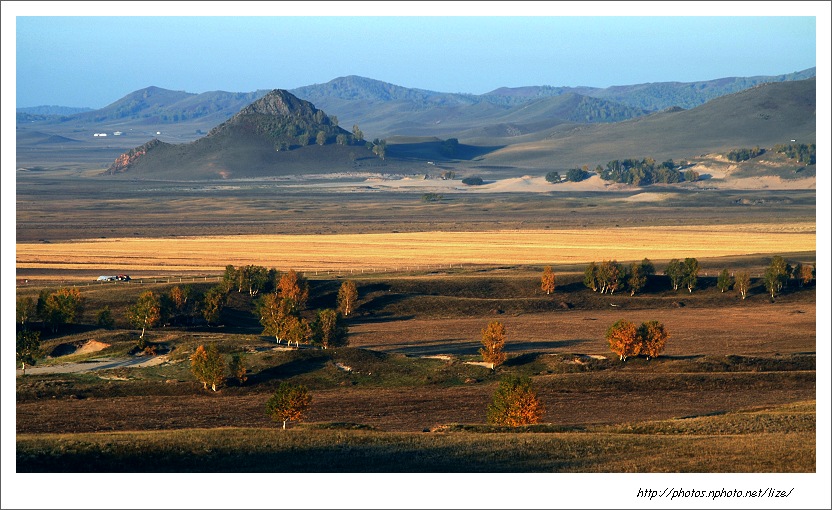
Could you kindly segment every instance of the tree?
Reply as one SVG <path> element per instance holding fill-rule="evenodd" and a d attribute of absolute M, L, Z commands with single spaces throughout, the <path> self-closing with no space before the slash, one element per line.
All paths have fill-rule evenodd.
<path fill-rule="evenodd" d="M 606 293 L 608 290 L 611 295 L 620 286 L 620 276 L 621 270 L 619 264 L 614 260 L 611 261 L 604 261 L 598 266 L 597 275 L 598 284 L 602 294 Z"/>
<path fill-rule="evenodd" d="M 260 322 L 264 328 L 262 334 L 276 337 L 275 338 L 278 345 L 282 339 L 286 338 L 288 331 L 287 318 L 292 315 L 291 304 L 288 298 L 283 298 L 274 293 L 263 295 L 259 303 L 258 309 L 260 316 Z"/>
<path fill-rule="evenodd" d="M 481 177 L 477 176 L 470 176 L 462 179 L 461 182 L 464 184 L 474 186 L 483 185 L 484 183 L 483 179 Z"/>
<path fill-rule="evenodd" d="M 778 255 L 773 257 L 770 265 L 766 270 L 764 274 L 764 282 L 767 290 L 773 300 L 787 282 L 788 278 L 787 264 L 784 258 Z"/>
<path fill-rule="evenodd" d="M 325 349 L 335 346 L 345 344 L 346 334 L 346 327 L 343 326 L 340 315 L 334 309 L 324 309 L 318 311 L 316 320 L 312 326 L 314 342 L 318 343 Z"/>
<path fill-rule="evenodd" d="M 218 386 L 221 385 L 225 377 L 225 366 L 222 355 L 219 352 L 215 344 L 209 344 L 207 349 L 202 345 L 198 346 L 191 358 L 191 370 L 198 381 L 203 383 L 203 388 L 207 389 L 207 385 L 211 385 L 212 391 L 216 391 Z"/>
<path fill-rule="evenodd" d="M 74 323 L 76 318 L 80 315 L 83 309 L 83 300 L 78 289 L 63 287 L 52 293 L 48 294 L 42 294 L 38 301 L 36 308 L 38 313 L 46 325 L 55 333 L 61 325 Z"/>
<path fill-rule="evenodd" d="M 723 269 L 718 276 L 717 281 L 717 288 L 723 293 L 727 291 L 732 285 L 731 281 L 731 277 L 727 269 Z"/>
<path fill-rule="evenodd" d="M 585 179 L 589 176 L 589 173 L 585 170 L 578 168 L 568 169 L 566 176 L 566 180 L 573 182 L 579 182 Z"/>
<path fill-rule="evenodd" d="M 234 353 L 229 364 L 229 370 L 231 378 L 237 381 L 237 384 L 242 385 L 247 381 L 247 369 L 243 355 L 239 353 Z"/>
<path fill-rule="evenodd" d="M 346 145 L 347 143 L 347 135 L 342 133 L 341 133 L 336 136 L 336 143 L 339 145 Z"/>
<path fill-rule="evenodd" d="M 143 348 L 145 330 L 154 327 L 160 321 L 161 315 L 161 305 L 159 297 L 152 291 L 145 291 L 139 297 L 136 302 L 128 311 L 128 319 L 133 326 L 142 329 L 139 345 Z"/>
<path fill-rule="evenodd" d="M 25 326 L 35 314 L 36 310 L 36 305 L 34 301 L 31 297 L 18 297 L 16 301 L 16 321 L 20 326 Z"/>
<path fill-rule="evenodd" d="M 181 288 L 183 287 L 175 286 L 170 289 L 168 296 L 168 301 L 170 304 L 170 314 L 174 322 L 177 322 L 179 318 L 185 315 L 189 297 L 191 292 L 189 287 Z"/>
<path fill-rule="evenodd" d="M 376 139 L 373 143 L 372 152 L 376 155 L 381 159 L 384 160 L 386 155 L 386 140 L 380 140 Z"/>
<path fill-rule="evenodd" d="M 270 397 L 266 404 L 266 413 L 274 422 L 282 422 L 284 431 L 288 421 L 299 421 L 303 419 L 311 405 L 312 399 L 306 387 L 302 385 L 286 382 L 282 382 L 278 387 L 274 394 Z"/>
<path fill-rule="evenodd" d="M 227 296 L 226 292 L 222 286 L 215 286 L 208 290 L 204 296 L 202 310 L 203 316 L 208 324 L 214 323 L 218 322 L 222 311 L 225 305 Z"/>
<path fill-rule="evenodd" d="M 338 301 L 338 308 L 345 318 L 351 315 L 355 308 L 358 297 L 358 293 L 356 285 L 353 281 L 348 280 L 342 283 L 341 287 L 339 289 L 337 301 Z"/>
<path fill-rule="evenodd" d="M 645 287 L 647 280 L 647 276 L 644 272 L 640 263 L 633 262 L 630 266 L 627 282 L 631 292 L 631 296 L 635 296 L 635 293 L 639 292 Z"/>
<path fill-rule="evenodd" d="M 321 146 L 325 145 L 326 141 L 326 133 L 323 131 L 318 131 L 317 135 L 316 136 L 316 143 L 320 146 Z"/>
<path fill-rule="evenodd" d="M 815 273 L 814 268 L 806 264 L 801 264 L 797 270 L 796 273 L 801 286 L 810 284 L 814 278 Z"/>
<path fill-rule="evenodd" d="M 506 355 L 503 351 L 505 343 L 505 327 L 500 321 L 494 321 L 489 323 L 487 327 L 482 330 L 482 337 L 481 342 L 484 346 L 478 351 L 482 356 L 484 361 L 492 364 L 492 369 L 496 368 L 506 360 Z"/>
<path fill-rule="evenodd" d="M 639 327 L 638 332 L 640 343 L 639 353 L 646 355 L 648 359 L 652 357 L 656 357 L 663 351 L 669 336 L 663 324 L 656 321 L 650 321 L 644 323 Z"/>
<path fill-rule="evenodd" d="M 593 260 L 586 268 L 584 272 L 584 285 L 589 288 L 593 291 L 597 291 L 598 287 L 598 269 L 596 264 Z"/>
<path fill-rule="evenodd" d="M 606 334 L 606 338 L 612 351 L 619 356 L 619 360 L 626 361 L 627 357 L 639 355 L 641 344 L 639 337 L 637 328 L 634 323 L 621 319 L 612 325 L 608 330 Z"/>
<path fill-rule="evenodd" d="M 307 344 L 313 339 L 313 334 L 311 326 L 307 320 L 293 315 L 288 315 L 283 325 L 285 329 L 285 334 L 288 346 L 289 344 L 290 347 L 293 341 L 298 348 L 301 343 Z"/>
<path fill-rule="evenodd" d="M 363 133 L 359 128 L 358 124 L 354 124 L 352 128 L 352 133 L 355 140 L 359 142 L 363 141 L 364 137 Z"/>
<path fill-rule="evenodd" d="M 699 173 L 694 170 L 690 169 L 689 169 L 684 172 L 685 181 L 692 182 L 696 182 L 699 178 Z"/>
<path fill-rule="evenodd" d="M 487 419 L 489 423 L 514 427 L 541 423 L 545 410 L 544 406 L 538 397 L 530 377 L 506 376 L 501 381 L 494 394 L 492 403 L 488 406 Z"/>
<path fill-rule="evenodd" d="M 109 306 L 105 306 L 102 310 L 100 310 L 97 316 L 96 323 L 100 327 L 106 329 L 112 329 L 114 326 L 114 319 L 110 310 Z"/>
<path fill-rule="evenodd" d="M 746 299 L 748 291 L 750 287 L 750 276 L 748 272 L 737 272 L 735 275 L 734 286 L 733 284 L 734 290 L 738 291 L 742 299 Z"/>
<path fill-rule="evenodd" d="M 295 270 L 290 269 L 287 273 L 281 276 L 278 285 L 279 291 L 282 298 L 289 300 L 290 307 L 292 312 L 298 311 L 304 309 L 309 295 L 308 284 L 305 279 L 297 274 Z"/>
<path fill-rule="evenodd" d="M 682 262 L 675 258 L 670 260 L 664 273 L 670 280 L 673 290 L 678 290 L 679 286 L 685 282 L 685 275 L 684 266 Z"/>
<path fill-rule="evenodd" d="M 541 277 L 541 289 L 547 293 L 547 295 L 551 294 L 555 288 L 556 279 L 555 275 L 552 270 L 551 266 L 546 266 Z"/>
<path fill-rule="evenodd" d="M 556 171 L 551 171 L 546 174 L 545 179 L 547 182 L 552 183 L 560 183 L 562 179 L 561 178 L 560 174 Z"/>
<path fill-rule="evenodd" d="M 25 329 L 17 332 L 16 337 L 16 360 L 20 364 L 23 371 L 23 375 L 25 375 L 25 369 L 27 364 L 34 365 L 37 359 L 41 355 L 40 348 L 40 332 L 36 331 L 30 331 Z"/>
<path fill-rule="evenodd" d="M 683 281 L 691 294 L 693 289 L 696 286 L 699 269 L 699 264 L 697 259 L 693 258 L 685 258 L 683 264 L 683 274 L 684 272 Z"/>

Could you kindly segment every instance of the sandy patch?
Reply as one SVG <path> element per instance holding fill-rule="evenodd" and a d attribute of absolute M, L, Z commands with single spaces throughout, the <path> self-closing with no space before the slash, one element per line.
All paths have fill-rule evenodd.
<path fill-rule="evenodd" d="M 466 364 L 480 366 L 490 369 L 494 370 L 494 364 L 490 362 L 474 362 L 468 361 L 470 362 L 464 362 L 464 364 Z"/>
<path fill-rule="evenodd" d="M 663 201 L 668 199 L 674 194 L 668 193 L 647 192 L 643 193 L 640 193 L 623 199 L 623 201 L 628 202 L 652 202 Z"/>
<path fill-rule="evenodd" d="M 82 354 L 96 352 L 100 351 L 110 346 L 110 344 L 94 340 L 89 340 L 79 347 L 73 354 Z"/>
<path fill-rule="evenodd" d="M 452 360 L 452 357 L 449 355 L 429 355 L 427 356 L 422 356 L 422 358 L 431 359 L 438 359 L 448 361 Z"/>

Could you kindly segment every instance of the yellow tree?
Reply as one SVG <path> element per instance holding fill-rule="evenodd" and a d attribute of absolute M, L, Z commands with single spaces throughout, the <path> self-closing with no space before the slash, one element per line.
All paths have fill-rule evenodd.
<path fill-rule="evenodd" d="M 494 321 L 489 323 L 487 327 L 482 330 L 482 338 L 481 342 L 483 346 L 479 351 L 486 363 L 492 363 L 492 370 L 503 363 L 506 359 L 506 355 L 503 351 L 505 343 L 505 327 L 500 321 Z"/>
<path fill-rule="evenodd" d="M 225 377 L 225 367 L 222 356 L 214 344 L 210 344 L 207 349 L 202 345 L 198 346 L 191 358 L 191 370 L 198 381 L 202 382 L 205 390 L 209 384 L 214 392 L 218 386 L 222 383 Z"/>
<path fill-rule="evenodd" d="M 506 425 L 514 427 L 540 423 L 545 412 L 545 408 L 538 397 L 529 377 L 507 376 L 501 382 L 493 397 L 493 402 L 488 406 L 487 418 L 489 423 L 500 425 Z"/>
<path fill-rule="evenodd" d="M 669 334 L 663 325 L 657 321 L 650 321 L 644 323 L 639 327 L 638 334 L 641 344 L 639 350 L 641 354 L 645 354 L 647 358 L 656 357 L 664 350 Z"/>
<path fill-rule="evenodd" d="M 606 338 L 612 351 L 619 356 L 620 360 L 625 361 L 627 357 L 639 355 L 640 349 L 640 344 L 637 327 L 631 322 L 622 319 L 613 324 L 607 331 Z"/>
<path fill-rule="evenodd" d="M 140 345 L 143 344 L 145 330 L 155 326 L 161 320 L 161 303 L 159 297 L 152 291 L 145 291 L 139 297 L 135 305 L 130 308 L 128 317 L 131 323 L 136 327 L 142 329 L 140 340 Z"/>
<path fill-rule="evenodd" d="M 750 276 L 748 272 L 737 272 L 735 276 L 734 284 L 734 288 L 740 295 L 743 300 L 746 299 L 747 295 L 750 285 Z"/>
<path fill-rule="evenodd" d="M 288 330 L 287 319 L 292 316 L 290 300 L 273 293 L 270 293 L 263 296 L 259 304 L 260 322 L 264 326 L 263 334 L 275 337 L 278 344 L 281 340 L 287 336 Z"/>
<path fill-rule="evenodd" d="M 547 293 L 547 295 L 551 294 L 554 291 L 555 287 L 556 278 L 550 266 L 546 266 L 541 277 L 541 289 Z"/>
<path fill-rule="evenodd" d="M 358 293 L 356 285 L 353 281 L 344 281 L 341 286 L 338 293 L 338 308 L 344 317 L 348 317 L 354 310 L 358 297 Z"/>
<path fill-rule="evenodd" d="M 273 421 L 278 422 L 282 421 L 284 430 L 288 421 L 298 421 L 302 420 L 311 405 L 312 398 L 305 386 L 286 382 L 282 382 L 278 387 L 274 394 L 270 397 L 266 404 L 266 413 Z"/>

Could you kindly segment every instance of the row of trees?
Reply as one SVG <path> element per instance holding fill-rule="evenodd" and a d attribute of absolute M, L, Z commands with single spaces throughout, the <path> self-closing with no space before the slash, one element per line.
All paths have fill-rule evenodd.
<path fill-rule="evenodd" d="M 776 152 L 784 154 L 788 157 L 806 165 L 812 165 L 816 164 L 816 143 L 804 144 L 783 144 L 777 145 L 773 148 Z"/>
<path fill-rule="evenodd" d="M 745 148 L 737 149 L 733 149 L 726 154 L 726 158 L 731 161 L 740 162 L 748 160 L 756 157 L 765 153 L 765 149 L 760 148 L 759 146 L 755 146 L 754 148 L 750 149 Z"/>
<path fill-rule="evenodd" d="M 613 160 L 607 163 L 605 167 L 597 166 L 596 171 L 603 180 L 641 186 L 659 183 L 671 184 L 686 181 L 692 182 L 698 180 L 699 174 L 690 168 L 683 173 L 679 170 L 687 164 L 676 165 L 671 159 L 658 164 L 653 158 L 645 158 L 640 160 L 636 159 Z"/>
<path fill-rule="evenodd" d="M 663 324 L 656 321 L 643 322 L 639 327 L 627 320 L 622 319 L 611 325 L 606 334 L 606 338 L 612 351 L 619 356 L 620 360 L 625 361 L 629 357 L 644 355 L 648 358 L 657 357 L 664 349 L 669 336 Z"/>
<path fill-rule="evenodd" d="M 573 168 L 568 170 L 565 176 L 561 177 L 560 173 L 556 171 L 548 172 L 545 177 L 546 181 L 552 183 L 557 183 L 565 181 L 574 182 L 579 182 L 584 180 L 590 176 L 587 168 L 585 165 L 584 168 Z"/>
<path fill-rule="evenodd" d="M 634 262 L 627 267 L 620 264 L 614 260 L 606 260 L 597 265 L 594 261 L 585 268 L 583 282 L 585 286 L 596 292 L 612 294 L 620 288 L 629 287 L 631 296 L 640 291 L 645 287 L 649 276 L 655 274 L 655 269 L 651 261 L 645 258 L 640 263 Z"/>

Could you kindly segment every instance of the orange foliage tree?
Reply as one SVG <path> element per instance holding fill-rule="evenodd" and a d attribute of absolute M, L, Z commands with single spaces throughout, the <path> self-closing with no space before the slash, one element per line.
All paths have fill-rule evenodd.
<path fill-rule="evenodd" d="M 221 385 L 225 378 L 225 366 L 222 355 L 219 352 L 215 344 L 209 344 L 207 349 L 202 345 L 198 346 L 191 358 L 191 370 L 197 380 L 203 383 L 203 388 L 207 389 L 207 385 L 211 385 L 212 390 L 216 391 L 218 386 Z"/>
<path fill-rule="evenodd" d="M 278 287 L 281 297 L 290 301 L 292 312 L 305 308 L 309 293 L 308 284 L 302 276 L 299 276 L 295 270 L 291 269 L 287 273 L 282 275 L 278 283 Z"/>
<path fill-rule="evenodd" d="M 493 402 L 488 406 L 487 418 L 488 422 L 499 425 L 506 425 L 514 427 L 519 426 L 540 423 L 545 412 L 545 408 L 539 399 L 529 377 L 508 376 L 501 380 L 500 384 L 493 397 Z"/>
<path fill-rule="evenodd" d="M 551 294 L 555 288 L 556 278 L 550 266 L 546 266 L 541 277 L 541 289 L 547 293 L 547 295 Z"/>
<path fill-rule="evenodd" d="M 606 338 L 612 351 L 619 356 L 619 360 L 625 360 L 630 356 L 635 356 L 639 354 L 641 345 L 638 334 L 638 329 L 634 323 L 621 319 L 612 325 L 607 331 Z"/>
<path fill-rule="evenodd" d="M 505 327 L 500 321 L 492 321 L 487 327 L 482 330 L 482 341 L 483 347 L 478 351 L 482 356 L 484 361 L 492 364 L 492 369 L 503 363 L 506 359 L 506 354 L 502 351 L 505 344 Z"/>
<path fill-rule="evenodd" d="M 305 386 L 286 382 L 282 382 L 274 393 L 266 403 L 266 414 L 276 422 L 283 421 L 283 429 L 285 429 L 287 421 L 301 421 L 311 405 L 312 398 Z"/>
<path fill-rule="evenodd" d="M 642 324 L 639 328 L 638 335 L 641 342 L 640 353 L 646 355 L 648 359 L 652 357 L 657 357 L 663 351 L 670 334 L 665 329 L 664 325 L 656 321 L 649 321 Z"/>

